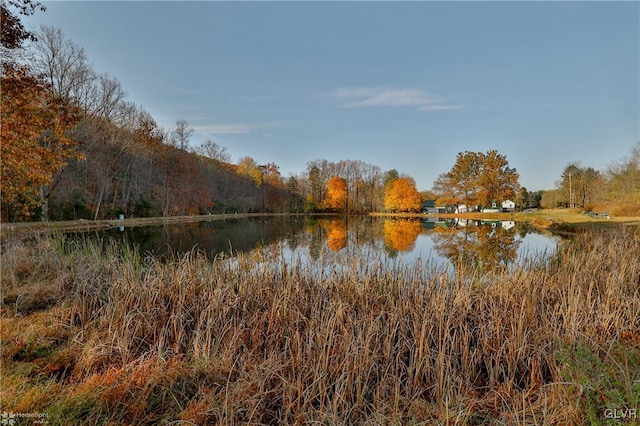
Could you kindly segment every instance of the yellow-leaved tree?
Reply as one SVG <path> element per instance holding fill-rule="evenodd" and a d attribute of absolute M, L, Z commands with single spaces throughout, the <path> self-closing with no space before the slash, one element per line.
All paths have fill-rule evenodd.
<path fill-rule="evenodd" d="M 239 160 L 237 168 L 237 172 L 238 174 L 250 177 L 254 182 L 257 187 L 262 186 L 264 178 L 262 171 L 260 167 L 255 161 L 255 160 L 247 155 Z"/>
<path fill-rule="evenodd" d="M 415 245 L 415 242 L 421 231 L 421 225 L 419 221 L 415 220 L 388 220 L 384 222 L 383 228 L 385 245 L 389 248 L 398 251 L 409 251 L 413 249 Z"/>
<path fill-rule="evenodd" d="M 412 178 L 404 177 L 399 177 L 388 182 L 385 189 L 384 200 L 384 209 L 391 212 L 418 212 L 421 208 L 421 197 L 416 187 L 415 182 Z"/>
<path fill-rule="evenodd" d="M 323 223 L 323 227 L 327 230 L 327 244 L 332 251 L 338 252 L 344 248 L 347 244 L 347 230 L 346 225 L 344 220 L 331 220 Z"/>
<path fill-rule="evenodd" d="M 338 176 L 332 176 L 327 183 L 327 192 L 323 203 L 323 207 L 329 209 L 346 211 L 347 195 L 347 182 L 345 179 Z"/>

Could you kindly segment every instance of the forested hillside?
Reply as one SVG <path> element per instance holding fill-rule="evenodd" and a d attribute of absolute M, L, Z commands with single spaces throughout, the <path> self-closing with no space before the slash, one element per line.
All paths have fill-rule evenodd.
<path fill-rule="evenodd" d="M 82 47 L 65 37 L 60 29 L 45 26 L 32 33 L 22 25 L 20 18 L 45 9 L 38 3 L 28 0 L 2 0 L 1 138 L 2 152 L 0 203 L 2 221 L 22 221 L 114 218 L 122 214 L 129 217 L 189 215 L 232 212 L 314 212 L 365 213 L 378 211 L 399 212 L 419 212 L 423 201 L 437 199 L 441 205 L 487 205 L 512 197 L 519 208 L 568 206 L 585 209 L 608 210 L 617 215 L 640 215 L 640 145 L 632 148 L 630 156 L 602 171 L 571 162 L 562 173 L 555 190 L 530 192 L 520 186 L 518 173 L 509 164 L 506 157 L 496 151 L 460 153 L 451 170 L 436 179 L 433 192 L 419 192 L 412 177 L 356 160 L 331 161 L 319 159 L 307 162 L 305 170 L 298 175 L 282 177 L 276 158 L 262 165 L 247 155 L 233 163 L 225 148 L 210 140 L 197 144 L 193 139 L 193 130 L 187 121 L 177 118 L 174 126 L 162 128 L 144 107 L 131 101 L 118 79 L 94 69 Z"/>
<path fill-rule="evenodd" d="M 164 216 L 227 212 L 294 212 L 337 211 L 347 213 L 362 213 L 383 210 L 386 184 L 400 177 L 397 171 L 382 172 L 379 167 L 359 161 L 339 161 L 315 160 L 307 163 L 307 169 L 298 176 L 282 177 L 277 163 L 259 164 L 247 155 L 233 165 L 225 148 L 210 140 L 194 147 L 191 138 L 193 130 L 187 121 L 178 119 L 172 128 L 162 128 L 143 107 L 130 101 L 117 78 L 94 70 L 81 46 L 66 38 L 60 29 L 42 26 L 35 34 L 27 31 L 20 22 L 19 15 L 29 15 L 42 8 L 36 3 L 16 0 L 2 2 L 3 21 L 12 25 L 3 24 L 2 101 L 2 221 L 89 219 L 111 218 L 123 214 L 127 216 Z M 340 188 L 329 185 L 332 178 L 344 184 Z M 415 183 L 410 177 L 404 176 L 416 192 Z M 409 207 L 414 211 L 419 208 L 419 200 Z"/>
<path fill-rule="evenodd" d="M 29 0 L 2 0 L 2 158 L 1 221 L 96 219 L 124 216 L 163 216 L 234 212 L 317 212 L 364 213 L 384 210 L 386 199 L 410 196 L 410 201 L 393 207 L 392 211 L 419 211 L 421 200 L 413 179 L 394 170 L 384 172 L 377 166 L 360 161 L 342 160 L 335 162 L 319 159 L 308 162 L 306 170 L 298 175 L 283 177 L 275 160 L 261 165 L 248 155 L 233 164 L 225 148 L 210 139 L 197 146 L 192 139 L 193 130 L 187 121 L 178 118 L 174 127 L 163 129 L 143 107 L 129 100 L 118 79 L 94 69 L 82 47 L 65 37 L 60 29 L 45 26 L 32 33 L 22 25 L 20 17 L 45 10 L 39 3 Z M 395 180 L 405 183 L 402 189 L 393 190 Z"/>
<path fill-rule="evenodd" d="M 216 157 L 215 143 L 203 144 L 199 153 L 189 147 L 190 128 L 185 121 L 178 121 L 174 129 L 162 129 L 143 108 L 127 100 L 125 92 L 116 78 L 93 71 L 82 48 L 65 38 L 59 29 L 45 27 L 33 35 L 17 25 L 13 30 L 14 36 L 4 34 L 12 29 L 3 25 L 2 101 L 2 219 L 6 221 L 44 219 L 108 218 L 121 214 L 137 216 L 183 215 L 229 211 L 280 211 L 291 206 L 299 196 L 289 191 L 280 178 L 277 166 L 260 167 L 260 180 L 251 177 L 252 170 L 229 164 Z M 20 12 L 28 14 L 37 9 L 28 5 Z M 3 1 L 3 17 L 10 12 Z"/>

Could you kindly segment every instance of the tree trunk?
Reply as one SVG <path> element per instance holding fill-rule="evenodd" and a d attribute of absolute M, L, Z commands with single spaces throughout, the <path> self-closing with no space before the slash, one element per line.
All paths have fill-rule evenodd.
<path fill-rule="evenodd" d="M 97 203 L 96 204 L 94 216 L 94 220 L 97 220 L 98 218 L 100 208 L 102 201 L 104 191 L 104 187 L 101 187 Z"/>

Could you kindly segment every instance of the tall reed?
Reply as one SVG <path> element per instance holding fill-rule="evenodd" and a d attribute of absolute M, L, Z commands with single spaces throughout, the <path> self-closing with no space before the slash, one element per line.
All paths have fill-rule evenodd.
<path fill-rule="evenodd" d="M 395 265 L 391 270 L 356 259 L 345 269 L 294 262 L 286 266 L 278 257 L 249 254 L 211 260 L 196 251 L 166 259 L 142 258 L 134 252 L 115 245 L 43 239 L 30 244 L 18 242 L 5 244 L 2 257 L 2 375 L 7 377 L 0 395 L 1 410 L 49 412 L 51 423 L 79 422 L 135 424 L 181 420 L 197 424 L 297 424 L 319 422 L 325 424 L 392 424 L 419 423 L 462 424 L 492 422 L 511 424 L 562 424 L 583 422 L 591 409 L 600 420 L 608 403 L 638 408 L 634 390 L 640 386 L 640 241 L 638 232 L 622 229 L 604 232 L 592 231 L 566 243 L 548 258 L 533 260 L 516 269 L 482 277 L 477 269 L 448 274 L 434 267 Z M 576 356 L 581 348 L 611 367 L 622 396 L 606 400 L 586 399 Z M 48 303 L 35 302 L 44 293 Z"/>

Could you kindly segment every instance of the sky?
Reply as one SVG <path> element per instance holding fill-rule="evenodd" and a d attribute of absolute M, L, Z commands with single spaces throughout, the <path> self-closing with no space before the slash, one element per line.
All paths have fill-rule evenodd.
<path fill-rule="evenodd" d="M 22 20 L 31 29 L 44 25 L 60 28 L 67 38 L 83 48 L 95 70 L 119 79 L 130 100 L 146 109 L 162 127 L 169 128 L 182 118 L 195 129 L 191 144 L 195 146 L 209 139 L 228 149 L 234 163 L 248 155 L 261 164 L 275 161 L 284 176 L 302 173 L 313 159 L 358 160 L 414 177 L 419 190 L 429 190 L 437 176 L 451 169 L 459 152 L 498 150 L 520 174 L 520 183 L 529 190 L 550 189 L 570 161 L 602 170 L 627 155 L 640 139 L 640 2 L 175 2 L 71 2 L 45 1 L 48 10 Z"/>

